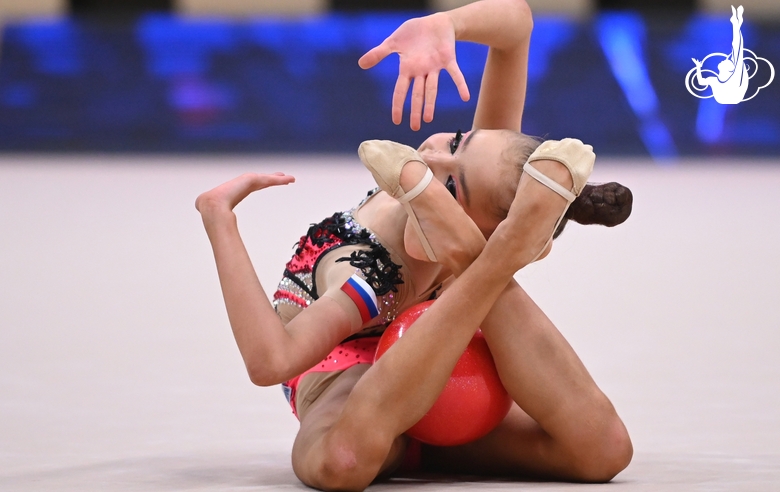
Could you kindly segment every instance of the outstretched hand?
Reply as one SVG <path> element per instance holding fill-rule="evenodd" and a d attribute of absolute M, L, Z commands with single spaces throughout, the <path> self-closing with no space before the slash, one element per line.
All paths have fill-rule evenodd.
<path fill-rule="evenodd" d="M 439 72 L 444 69 L 449 73 L 456 85 L 462 101 L 469 101 L 470 95 L 465 79 L 456 61 L 455 48 L 455 30 L 451 19 L 446 14 L 440 13 L 406 21 L 379 45 L 369 51 L 359 59 L 359 66 L 364 69 L 369 69 L 392 53 L 399 53 L 399 73 L 393 94 L 392 109 L 392 120 L 397 125 L 401 123 L 404 103 L 410 86 L 413 80 L 410 125 L 412 130 L 419 130 L 421 126 L 421 117 L 426 122 L 432 122 L 438 87 Z"/>
<path fill-rule="evenodd" d="M 202 215 L 214 211 L 230 211 L 251 193 L 272 186 L 286 185 L 294 182 L 295 178 L 280 172 L 269 174 L 246 173 L 198 196 L 195 203 L 196 208 Z"/>

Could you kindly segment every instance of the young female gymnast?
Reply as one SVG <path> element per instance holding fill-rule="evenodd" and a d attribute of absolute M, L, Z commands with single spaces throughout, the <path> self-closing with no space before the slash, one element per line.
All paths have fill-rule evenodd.
<path fill-rule="evenodd" d="M 630 213 L 631 193 L 619 185 L 585 186 L 594 158 L 591 147 L 571 139 L 539 143 L 519 133 L 525 94 L 528 49 L 532 25 L 531 13 L 523 0 L 485 0 L 455 10 L 407 21 L 380 45 L 361 57 L 360 66 L 369 68 L 393 51 L 399 53 L 401 62 L 393 104 L 393 121 L 400 123 L 405 95 L 413 80 L 411 127 L 432 119 L 439 70 L 447 69 L 465 100 L 469 93 L 455 61 L 455 39 L 484 43 L 490 47 L 471 133 L 434 134 L 417 151 L 393 142 L 365 141 L 358 152 L 384 192 L 374 192 L 356 208 L 314 224 L 300 241 L 271 304 L 257 278 L 238 231 L 234 207 L 254 191 L 295 181 L 285 174 L 245 174 L 197 197 L 196 203 L 212 246 L 231 326 L 251 380 L 260 385 L 283 384 L 301 426 L 292 451 L 293 470 L 306 485 L 325 490 L 362 490 L 378 477 L 391 474 L 403 464 L 421 470 L 594 482 L 608 481 L 626 467 L 632 456 L 631 443 L 622 421 L 561 334 L 512 277 L 515 272 L 549 252 L 551 238 L 564 216 L 614 226 Z M 489 435 L 466 445 L 444 448 L 421 445 L 402 434 L 431 408 L 476 329 L 481 326 L 502 381 L 515 402 L 506 419 Z M 377 337 L 398 312 L 434 296 L 437 300 L 376 364 L 371 364 Z M 354 296 L 360 288 L 369 300 Z M 585 195 L 567 207 L 582 190 Z"/>

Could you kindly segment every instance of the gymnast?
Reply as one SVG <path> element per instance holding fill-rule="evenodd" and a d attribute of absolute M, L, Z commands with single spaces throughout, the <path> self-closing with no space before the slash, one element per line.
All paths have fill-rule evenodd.
<path fill-rule="evenodd" d="M 324 490 L 363 490 L 375 480 L 404 470 L 587 482 L 607 482 L 630 463 L 633 445 L 611 402 L 599 389 L 567 341 L 512 277 L 519 269 L 546 256 L 566 220 L 614 226 L 627 218 L 633 201 L 629 190 L 619 184 L 586 185 L 595 157 L 590 147 L 575 139 L 541 142 L 520 133 L 526 86 L 528 53 L 533 21 L 525 0 L 484 0 L 447 12 L 411 19 L 358 61 L 367 70 L 394 51 L 400 55 L 399 75 L 393 97 L 392 120 L 400 125 L 405 97 L 412 86 L 410 125 L 415 130 L 433 118 L 439 71 L 447 70 L 465 101 L 470 95 L 455 58 L 456 39 L 486 44 L 489 49 L 471 132 L 430 136 L 417 150 L 390 141 L 364 141 L 358 154 L 380 186 L 354 209 L 336 214 L 309 228 L 286 267 L 272 304 L 260 284 L 239 233 L 233 208 L 253 191 L 294 182 L 294 177 L 283 174 L 245 174 L 200 195 L 195 202 L 212 246 L 230 324 L 251 381 L 264 387 L 281 383 L 300 425 L 292 451 L 293 471 L 305 485 Z M 502 382 L 514 401 L 508 416 L 489 435 L 465 445 L 446 447 L 423 445 L 403 434 L 431 408 L 478 327 L 484 332 Z M 395 316 L 412 305 L 435 297 L 436 301 L 377 363 L 372 364 L 378 336 Z M 348 283 L 371 291 L 376 301 L 359 307 L 343 286 Z"/>

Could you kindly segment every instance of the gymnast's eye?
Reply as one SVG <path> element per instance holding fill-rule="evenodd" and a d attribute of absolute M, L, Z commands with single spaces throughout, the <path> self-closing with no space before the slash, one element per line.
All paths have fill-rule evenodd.
<path fill-rule="evenodd" d="M 456 182 L 455 184 L 454 178 L 450 175 L 447 180 L 445 184 L 446 188 L 449 190 L 453 197 L 457 199 Z"/>
<path fill-rule="evenodd" d="M 456 136 L 449 141 L 449 147 L 452 155 L 453 154 L 454 154 L 458 148 L 461 142 L 462 138 L 462 133 L 460 129 L 456 132 Z"/>

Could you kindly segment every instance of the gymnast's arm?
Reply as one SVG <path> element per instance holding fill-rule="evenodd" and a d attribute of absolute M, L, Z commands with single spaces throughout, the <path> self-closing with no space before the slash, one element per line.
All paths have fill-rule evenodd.
<path fill-rule="evenodd" d="M 533 21 L 530 9 L 524 0 L 496 0 L 473 3 L 447 13 L 452 19 L 456 32 L 456 39 L 475 42 L 489 46 L 488 56 L 486 62 L 473 123 L 473 129 L 504 129 L 520 131 L 526 93 L 528 62 L 528 57 Z"/>
<path fill-rule="evenodd" d="M 199 196 L 196 203 L 212 247 L 229 320 L 237 344 L 252 382 L 262 386 L 271 386 L 287 380 L 303 372 L 321 360 L 342 340 L 356 331 L 355 319 L 332 297 L 323 297 L 304 310 L 285 326 L 277 315 L 258 279 L 237 227 L 237 218 L 232 208 L 252 192 L 270 186 L 289 184 L 294 178 L 280 174 L 274 175 L 245 174 Z"/>
<path fill-rule="evenodd" d="M 370 69 L 391 53 L 399 53 L 399 72 L 393 96 L 392 119 L 395 124 L 401 124 L 404 104 L 409 87 L 413 83 L 411 102 L 410 125 L 413 130 L 419 130 L 421 117 L 426 122 L 432 121 L 438 88 L 439 71 L 448 70 L 463 100 L 467 101 L 470 97 L 468 88 L 455 58 L 455 41 L 460 40 L 481 43 L 490 47 L 482 88 L 491 94 L 486 97 L 481 94 L 474 125 L 483 128 L 503 128 L 519 130 L 525 94 L 528 48 L 532 26 L 530 10 L 524 0 L 482 0 L 454 10 L 408 20 L 379 45 L 360 57 L 359 64 L 363 69 Z"/>

